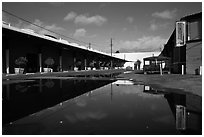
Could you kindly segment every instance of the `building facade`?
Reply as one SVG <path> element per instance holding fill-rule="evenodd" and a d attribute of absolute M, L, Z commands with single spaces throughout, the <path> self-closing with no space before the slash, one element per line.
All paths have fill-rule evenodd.
<path fill-rule="evenodd" d="M 30 73 L 43 72 L 43 68 L 49 67 L 45 63 L 45 59 L 52 58 L 54 61 L 54 65 L 50 66 L 54 72 L 75 70 L 76 67 L 78 71 L 79 70 L 87 70 L 88 68 L 101 69 L 113 67 L 121 67 L 125 64 L 125 60 L 110 56 L 109 54 L 91 49 L 88 49 L 87 47 L 79 45 L 75 43 L 70 43 L 67 41 L 61 41 L 61 39 L 57 39 L 43 35 L 38 34 L 33 32 L 23 30 L 6 24 L 2 24 L 2 73 L 6 74 L 10 74 L 15 73 L 15 68 L 20 67 L 14 61 L 20 57 L 26 57 L 27 61 L 26 65 L 24 67 L 26 73 Z M 112 61 L 112 66 L 110 65 Z"/>
<path fill-rule="evenodd" d="M 202 12 L 194 14 L 190 15 L 189 15 L 182 18 L 178 21 L 176 22 L 176 26 L 164 48 L 160 55 L 161 56 L 171 57 L 171 72 L 173 73 L 177 73 L 182 74 L 180 73 L 191 74 L 199 74 L 201 73 L 202 63 Z"/>
<path fill-rule="evenodd" d="M 140 68 L 139 67 L 139 66 L 136 68 L 142 70 L 143 68 L 144 63 L 143 60 L 144 58 L 152 56 L 157 56 L 161 53 L 158 51 L 154 51 L 156 52 L 142 52 L 126 53 L 113 53 L 113 56 L 121 59 L 123 59 L 129 61 L 124 64 L 124 68 L 128 67 L 132 69 L 133 71 L 133 69 L 136 70 L 135 65 L 135 64 L 138 60 L 141 61 Z"/>

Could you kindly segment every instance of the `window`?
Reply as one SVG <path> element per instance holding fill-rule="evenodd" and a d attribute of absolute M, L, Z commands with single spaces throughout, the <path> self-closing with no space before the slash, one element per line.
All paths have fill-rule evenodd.
<path fill-rule="evenodd" d="M 176 45 L 177 47 L 182 46 L 184 46 L 186 43 L 186 22 L 184 21 L 179 21 L 177 22 L 176 23 Z"/>
<path fill-rule="evenodd" d="M 202 37 L 202 26 L 201 21 L 197 21 L 193 22 L 189 22 L 188 25 L 188 41 L 201 39 Z"/>
<path fill-rule="evenodd" d="M 145 65 L 150 65 L 150 61 L 145 61 Z"/>

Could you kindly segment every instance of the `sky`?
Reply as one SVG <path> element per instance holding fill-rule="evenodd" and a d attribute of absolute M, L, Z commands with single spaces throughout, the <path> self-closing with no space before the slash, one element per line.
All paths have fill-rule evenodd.
<path fill-rule="evenodd" d="M 126 52 L 142 52 L 161 51 L 165 43 L 167 42 L 175 27 L 175 22 L 184 16 L 202 11 L 202 2 L 2 2 L 2 10 L 6 11 L 40 26 L 63 35 L 66 36 L 67 41 L 78 43 L 86 46 L 87 43 L 91 43 L 91 47 L 102 51 L 110 53 L 110 39 L 113 38 L 113 52 L 118 51 L 121 53 Z M 50 34 L 50 32 L 29 24 L 2 11 L 2 20 L 10 23 L 15 27 L 31 29 L 40 34 Z M 52 33 L 51 35 L 58 37 L 63 37 Z M 73 41 L 72 39 L 80 40 L 78 41 Z M 86 43 L 78 42 L 82 41 Z"/>

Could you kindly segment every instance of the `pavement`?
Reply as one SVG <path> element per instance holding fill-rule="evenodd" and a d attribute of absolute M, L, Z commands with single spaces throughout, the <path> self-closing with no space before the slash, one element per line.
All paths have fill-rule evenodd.
<path fill-rule="evenodd" d="M 141 84 L 148 85 L 158 90 L 176 92 L 188 92 L 202 97 L 202 76 L 198 75 L 190 75 L 172 74 L 162 74 L 164 75 L 156 74 L 145 74 L 147 75 L 141 74 L 136 74 L 133 72 L 129 73 L 127 73 L 118 75 L 118 77 L 120 77 L 130 79 L 136 83 Z"/>

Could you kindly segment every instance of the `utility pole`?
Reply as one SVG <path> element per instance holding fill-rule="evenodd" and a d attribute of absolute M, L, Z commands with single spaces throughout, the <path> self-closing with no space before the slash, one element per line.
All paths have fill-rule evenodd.
<path fill-rule="evenodd" d="M 112 41 L 112 37 L 111 39 L 111 70 L 113 68 L 112 55 L 112 45 L 113 47 Z"/>
<path fill-rule="evenodd" d="M 112 37 L 111 40 L 111 58 L 112 56 L 112 45 L 113 47 L 112 41 Z"/>

